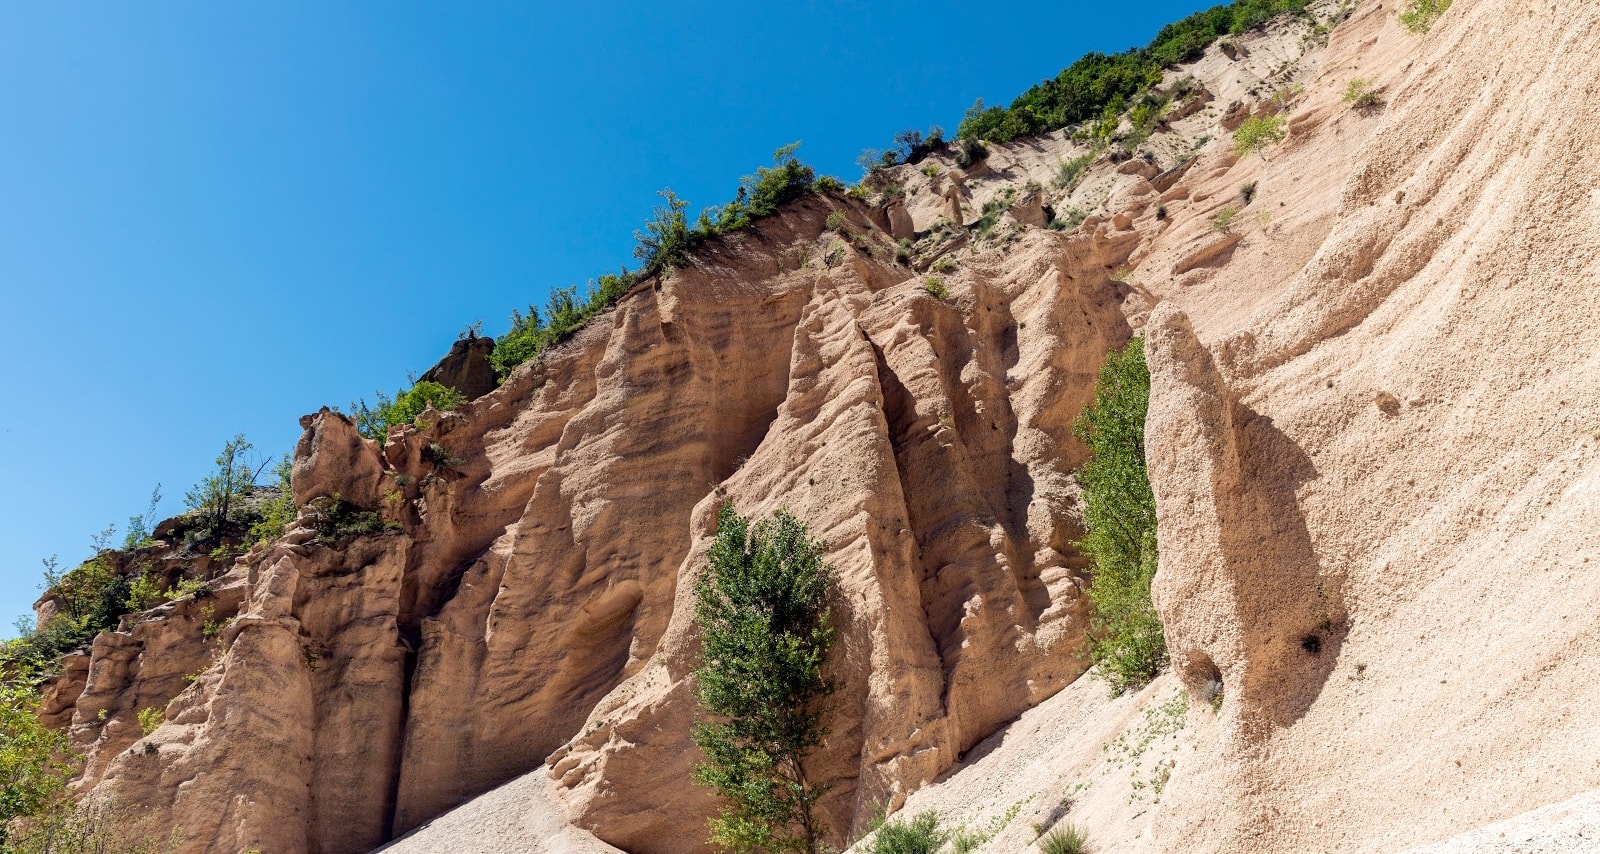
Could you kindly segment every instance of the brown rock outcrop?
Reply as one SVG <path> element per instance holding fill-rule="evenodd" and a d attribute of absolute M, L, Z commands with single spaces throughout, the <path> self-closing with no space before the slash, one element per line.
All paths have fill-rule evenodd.
<path fill-rule="evenodd" d="M 419 377 L 419 381 L 435 382 L 456 389 L 468 400 L 473 400 L 493 390 L 498 384 L 490 358 L 494 345 L 494 339 L 470 333 L 466 337 L 458 339 L 452 346 L 450 351 L 435 365 Z"/>

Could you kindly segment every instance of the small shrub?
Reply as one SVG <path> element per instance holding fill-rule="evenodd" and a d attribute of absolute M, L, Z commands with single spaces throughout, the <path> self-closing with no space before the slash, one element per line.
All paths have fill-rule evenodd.
<path fill-rule="evenodd" d="M 844 192 L 847 186 L 840 180 L 832 176 L 823 175 L 818 177 L 813 184 L 813 190 L 818 193 L 837 192 Z"/>
<path fill-rule="evenodd" d="M 154 732 L 164 721 L 164 713 L 160 708 L 150 707 L 137 712 L 137 718 L 142 734 L 147 736 Z"/>
<path fill-rule="evenodd" d="M 1282 142 L 1287 136 L 1286 119 L 1280 115 L 1254 117 L 1246 120 L 1234 133 L 1235 152 L 1241 158 L 1255 153 L 1265 159 L 1264 148 Z"/>
<path fill-rule="evenodd" d="M 1156 220 L 1165 220 L 1168 215 L 1168 210 L 1166 204 L 1158 204 L 1155 213 Z"/>
<path fill-rule="evenodd" d="M 1086 211 L 1078 208 L 1071 208 L 1050 221 L 1047 225 L 1048 229 L 1064 232 L 1071 231 L 1081 225 L 1088 215 Z"/>
<path fill-rule="evenodd" d="M 927 276 L 924 281 L 923 285 L 926 292 L 937 299 L 943 300 L 949 297 L 949 291 L 947 286 L 941 277 L 937 276 Z"/>
<path fill-rule="evenodd" d="M 894 259 L 897 264 L 906 265 L 910 265 L 912 258 L 912 252 L 908 248 L 898 245 L 894 251 Z"/>
<path fill-rule="evenodd" d="M 1239 212 L 1238 209 L 1231 206 L 1226 206 L 1217 212 L 1212 219 L 1212 224 L 1214 229 L 1220 232 L 1226 233 L 1230 231 L 1233 222 Z"/>
<path fill-rule="evenodd" d="M 989 151 L 986 145 L 978 139 L 970 138 L 962 140 L 956 149 L 956 159 L 957 165 L 965 169 L 983 161 L 989 156 Z"/>
<path fill-rule="evenodd" d="M 1344 103 L 1354 109 L 1361 110 L 1370 109 L 1378 105 L 1379 97 L 1376 90 L 1372 88 L 1371 82 L 1363 78 L 1355 78 L 1348 83 L 1342 99 Z"/>
<path fill-rule="evenodd" d="M 921 170 L 925 175 L 931 178 L 936 178 L 941 174 L 942 170 L 939 164 L 934 162 L 929 162 L 924 164 Z"/>
<path fill-rule="evenodd" d="M 1093 153 L 1089 153 L 1073 159 L 1062 161 L 1057 168 L 1057 173 L 1052 184 L 1058 189 L 1074 190 L 1084 174 L 1097 156 Z"/>
<path fill-rule="evenodd" d="M 423 461 L 429 464 L 436 471 L 451 471 L 457 469 L 465 460 L 455 456 L 442 443 L 434 442 L 428 444 L 422 451 L 420 455 Z"/>
<path fill-rule="evenodd" d="M 363 398 L 352 405 L 352 412 L 359 433 L 363 436 L 381 443 L 386 441 L 390 429 L 395 426 L 415 424 L 418 417 L 430 407 L 438 411 L 447 411 L 465 403 L 465 397 L 454 388 L 430 381 L 420 381 L 409 390 L 400 392 L 392 399 L 380 392 L 376 394 L 377 406 L 369 408 Z"/>
<path fill-rule="evenodd" d="M 335 496 L 316 499 L 309 506 L 314 512 L 311 522 L 318 534 L 314 542 L 326 546 L 331 546 L 348 537 L 369 535 L 400 528 L 397 524 L 383 519 L 380 513 L 365 509 Z"/>
<path fill-rule="evenodd" d="M 1089 850 L 1086 834 L 1074 825 L 1069 823 L 1052 830 L 1039 839 L 1039 848 L 1046 854 L 1086 854 Z"/>
<path fill-rule="evenodd" d="M 1409 32 L 1420 35 L 1429 31 L 1436 22 L 1451 5 L 1454 0 L 1409 0 L 1399 15 L 1399 21 Z"/>
<path fill-rule="evenodd" d="M 949 836 L 940 829 L 937 813 L 929 811 L 918 814 L 908 822 L 892 821 L 883 825 L 878 829 L 868 850 L 869 854 L 934 854 Z"/>
<path fill-rule="evenodd" d="M 1250 181 L 1240 186 L 1238 193 L 1239 197 L 1244 205 L 1249 205 L 1253 200 L 1256 194 L 1258 186 L 1257 181 Z"/>
<path fill-rule="evenodd" d="M 844 233 L 846 229 L 848 220 L 842 211 L 835 210 L 830 212 L 825 219 L 825 229 L 840 233 Z"/>
<path fill-rule="evenodd" d="M 932 263 L 930 268 L 933 272 L 940 273 L 948 273 L 953 272 L 956 268 L 956 263 L 950 256 L 941 256 Z"/>

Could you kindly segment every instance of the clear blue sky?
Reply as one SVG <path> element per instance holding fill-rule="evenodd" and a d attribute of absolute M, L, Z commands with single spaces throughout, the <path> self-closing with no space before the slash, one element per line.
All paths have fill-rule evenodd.
<path fill-rule="evenodd" d="M 302 413 L 404 385 L 408 372 L 426 370 L 470 322 L 500 334 L 512 307 L 543 303 L 549 287 L 577 283 L 631 260 L 632 234 L 667 185 L 699 207 L 727 200 L 742 176 L 785 143 L 803 139 L 802 158 L 848 181 L 862 147 L 888 147 L 895 130 L 941 124 L 952 132 L 974 97 L 1001 104 L 1089 50 L 1115 51 L 1148 41 L 1162 24 L 1212 4 L 1204 0 L 1018 5 L 966 3 L 342 3 L 275 2 L 11 3 L 0 11 L 0 364 L 11 372 L 0 431 L 5 488 L 0 490 L 0 623 L 27 611 L 38 592 L 40 558 L 57 553 L 66 566 L 88 557 L 90 534 L 141 510 L 153 484 L 162 483 L 170 516 L 229 436 L 244 431 L 264 454 L 291 450 Z"/>

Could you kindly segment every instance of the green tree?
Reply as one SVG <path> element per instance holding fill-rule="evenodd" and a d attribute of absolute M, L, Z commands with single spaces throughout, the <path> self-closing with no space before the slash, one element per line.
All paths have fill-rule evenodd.
<path fill-rule="evenodd" d="M 61 795 L 74 770 L 67 758 L 67 741 L 65 735 L 45 727 L 36 717 L 37 697 L 21 686 L 12 683 L 0 685 L 0 850 L 9 851 L 13 820 L 38 815 Z"/>
<path fill-rule="evenodd" d="M 702 663 L 696 674 L 698 700 L 710 718 L 697 723 L 691 736 L 707 757 L 695 770 L 696 781 L 716 789 L 725 802 L 721 814 L 711 821 L 712 842 L 734 852 L 818 852 L 825 830 L 812 810 L 824 789 L 808 779 L 803 762 L 825 734 L 823 700 L 834 688 L 821 672 L 835 636 L 825 602 L 834 570 L 822 560 L 824 545 L 810 537 L 806 524 L 784 510 L 753 524 L 736 513 L 730 502 L 721 508 L 708 568 L 696 585 L 696 617 L 702 633 Z"/>
<path fill-rule="evenodd" d="M 1145 459 L 1144 428 L 1150 390 L 1150 379 L 1140 338 L 1135 337 L 1121 350 L 1111 352 L 1099 375 L 1093 403 L 1074 424 L 1074 435 L 1089 447 L 1093 457 L 1076 472 L 1084 493 L 1084 514 L 1088 532 L 1077 546 L 1091 559 L 1090 606 L 1090 657 L 1117 694 L 1150 681 L 1168 661 L 1162 625 L 1150 599 L 1150 584 L 1157 567 L 1156 514 Z"/>
<path fill-rule="evenodd" d="M 237 500 L 250 492 L 260 469 L 248 458 L 253 446 L 241 432 L 228 442 L 215 460 L 216 468 L 185 495 L 185 507 L 200 514 L 204 531 L 213 538 L 220 534 Z"/>
<path fill-rule="evenodd" d="M 652 217 L 646 224 L 644 232 L 635 231 L 635 238 L 638 244 L 634 251 L 635 257 L 642 262 L 645 276 L 685 265 L 696 233 L 689 226 L 686 213 L 688 202 L 680 198 L 669 188 L 658 192 L 666 203 L 654 209 Z"/>

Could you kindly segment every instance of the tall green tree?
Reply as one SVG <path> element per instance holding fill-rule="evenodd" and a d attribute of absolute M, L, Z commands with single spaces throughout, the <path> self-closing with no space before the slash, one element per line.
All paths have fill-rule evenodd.
<path fill-rule="evenodd" d="M 1144 358 L 1142 338 L 1135 337 L 1123 349 L 1111 352 L 1099 375 L 1093 403 L 1074 425 L 1074 435 L 1088 446 L 1094 456 L 1075 473 L 1083 487 L 1087 533 L 1077 546 L 1091 559 L 1090 606 L 1090 657 L 1116 694 L 1149 682 L 1169 660 L 1162 627 L 1150 597 L 1150 585 L 1157 567 L 1156 512 L 1145 457 L 1145 424 L 1150 392 L 1150 375 Z"/>
<path fill-rule="evenodd" d="M 248 458 L 253 446 L 241 432 L 228 442 L 215 460 L 216 468 L 185 494 L 186 508 L 200 513 L 206 531 L 213 537 L 219 535 L 236 501 L 249 493 L 263 464 L 259 468 Z"/>
<path fill-rule="evenodd" d="M 696 725 L 692 735 L 707 759 L 695 769 L 696 781 L 716 789 L 725 802 L 721 815 L 711 820 L 712 842 L 735 852 L 802 852 L 816 854 L 826 833 L 813 809 L 824 788 L 808 778 L 804 761 L 824 736 L 825 699 L 834 686 L 821 672 L 835 637 L 825 602 L 834 572 L 823 560 L 824 544 L 811 538 L 805 523 L 784 510 L 754 524 L 737 514 L 730 503 L 722 506 L 708 568 L 696 585 L 696 617 L 702 633 L 702 663 L 696 674 L 698 700 L 709 717 Z"/>

